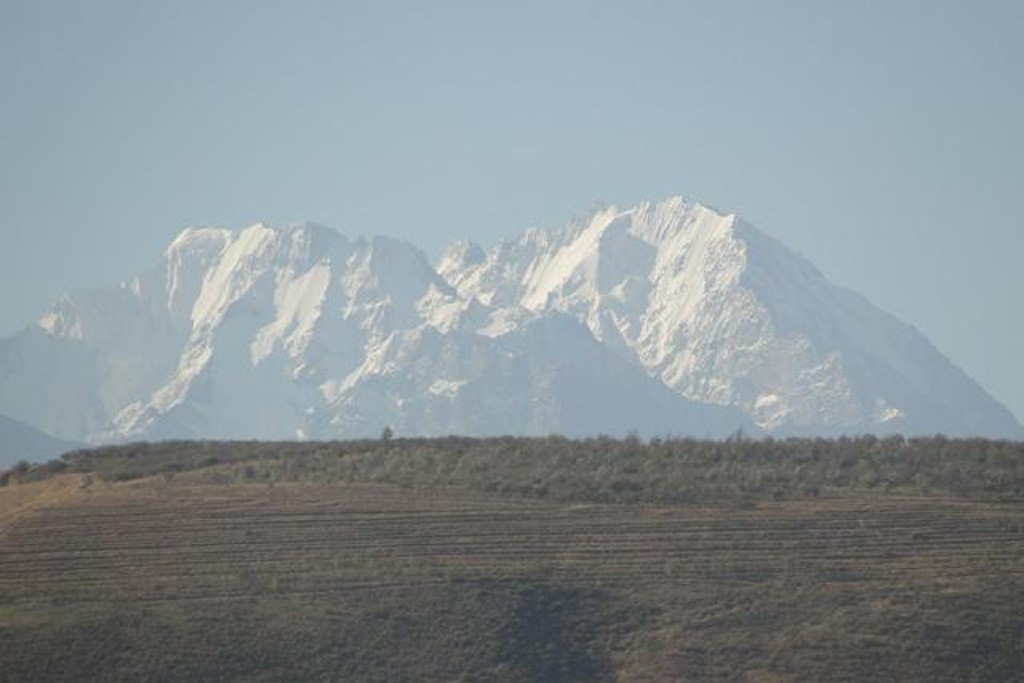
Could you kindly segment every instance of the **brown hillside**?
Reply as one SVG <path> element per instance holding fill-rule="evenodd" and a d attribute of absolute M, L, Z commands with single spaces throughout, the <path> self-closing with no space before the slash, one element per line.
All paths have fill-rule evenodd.
<path fill-rule="evenodd" d="M 974 501 L 962 497 L 851 490 L 798 500 L 719 506 L 530 499 L 448 486 L 404 486 L 357 483 L 238 483 L 238 465 L 203 466 L 191 473 L 85 486 L 80 474 L 0 489 L 0 513 L 9 525 L 0 539 L 0 669 L 5 680 L 679 681 L 965 681 L 1016 681 L 1024 667 L 1024 513 L 1022 505 Z"/>

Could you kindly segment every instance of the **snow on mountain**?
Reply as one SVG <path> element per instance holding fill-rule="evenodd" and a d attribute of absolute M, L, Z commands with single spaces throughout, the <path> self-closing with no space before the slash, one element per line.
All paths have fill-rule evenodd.
<path fill-rule="evenodd" d="M 911 328 L 828 282 L 811 264 L 735 217 L 675 198 L 626 210 L 609 207 L 553 233 L 533 230 L 486 250 L 471 243 L 455 243 L 434 269 L 419 248 L 387 237 L 353 239 L 312 223 L 283 229 L 258 224 L 239 231 L 191 227 L 180 234 L 154 269 L 115 288 L 71 292 L 29 329 L 0 340 L 0 411 L 66 439 L 98 441 L 169 438 L 334 438 L 375 435 L 390 425 L 400 434 L 620 434 L 628 432 L 722 436 L 741 428 L 751 433 L 933 432 L 1020 436 L 1023 432 L 1012 416 Z"/>
<path fill-rule="evenodd" d="M 442 309 L 451 288 L 438 277 L 421 252 L 411 245 L 384 237 L 351 241 L 329 229 L 307 225 L 280 231 L 258 224 L 233 235 L 209 269 L 191 309 L 191 331 L 170 380 L 146 398 L 127 405 L 113 417 L 114 430 L 103 438 L 181 435 L 268 438 L 309 436 L 336 392 L 396 331 L 426 324 L 417 304 L 431 296 L 435 309 Z M 373 426 L 378 432 L 385 422 Z"/>
<path fill-rule="evenodd" d="M 63 296 L 40 320 L 20 333 L 0 339 L 0 404 L 8 415 L 37 426 L 61 439 L 81 440 L 109 429 L 112 416 L 127 404 L 150 394 L 176 367 L 178 355 L 191 330 L 190 308 L 213 259 L 219 254 L 231 232 L 186 230 L 168 249 L 158 266 L 138 277 L 113 288 L 78 290 Z"/>
<path fill-rule="evenodd" d="M 464 244 L 456 244 L 441 260 L 437 269 L 462 295 L 495 306 L 519 306 L 534 312 L 562 311 L 584 323 L 601 343 L 689 399 L 741 409 L 766 431 L 782 434 L 827 434 L 873 432 L 972 434 L 1021 436 L 1021 427 L 1010 413 L 932 347 L 919 332 L 871 306 L 864 298 L 829 283 L 810 263 L 740 219 L 675 197 L 657 204 L 647 203 L 623 211 L 610 206 L 555 233 L 532 231 L 491 248 L 483 257 Z"/>
<path fill-rule="evenodd" d="M 329 433 L 369 433 L 383 423 L 393 425 L 399 433 L 490 435 L 499 434 L 543 435 L 557 433 L 575 436 L 600 433 L 689 434 L 701 436 L 723 436 L 740 428 L 756 432 L 752 422 L 736 410 L 690 402 L 638 370 L 593 339 L 586 328 L 568 316 L 552 314 L 532 317 L 496 332 L 489 324 L 475 330 L 459 329 L 445 333 L 427 324 L 391 337 L 340 392 L 331 406 Z"/>

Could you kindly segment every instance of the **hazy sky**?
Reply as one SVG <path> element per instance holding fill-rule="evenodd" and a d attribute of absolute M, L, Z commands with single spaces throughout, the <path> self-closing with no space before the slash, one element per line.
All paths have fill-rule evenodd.
<path fill-rule="evenodd" d="M 0 333 L 10 333 L 39 316 L 61 292 L 74 287 L 116 283 L 153 264 L 176 233 L 186 225 L 321 222 L 352 234 L 386 233 L 414 241 L 436 257 L 448 242 L 466 236 L 486 245 L 531 226 L 556 227 L 600 201 L 622 205 L 676 194 L 740 214 L 815 262 L 826 275 L 921 329 L 942 351 L 1024 418 L 1024 3 L 1014 1 L 600 2 L 157 2 L 0 0 Z"/>

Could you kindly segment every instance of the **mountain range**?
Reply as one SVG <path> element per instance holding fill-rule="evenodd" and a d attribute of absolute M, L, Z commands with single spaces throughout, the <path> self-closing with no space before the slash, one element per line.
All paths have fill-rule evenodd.
<path fill-rule="evenodd" d="M 313 223 L 279 229 L 260 224 L 243 229 L 188 228 L 174 240 L 156 266 L 113 288 L 76 290 L 64 296 L 33 325 L 0 340 L 0 411 L 63 439 L 96 443 L 171 438 L 339 438 L 375 436 L 388 426 L 398 435 L 617 434 L 724 436 L 733 433 L 784 435 L 881 433 L 971 435 L 1020 438 L 1024 431 L 1013 415 L 932 346 L 920 332 L 825 278 L 811 263 L 736 216 L 675 197 L 626 209 L 605 207 L 556 231 L 531 230 L 486 249 L 470 242 L 454 243 L 435 265 L 415 245 L 387 237 L 352 238 Z"/>

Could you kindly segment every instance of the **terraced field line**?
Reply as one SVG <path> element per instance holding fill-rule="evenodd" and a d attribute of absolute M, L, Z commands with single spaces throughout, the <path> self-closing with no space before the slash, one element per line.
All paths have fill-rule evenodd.
<path fill-rule="evenodd" d="M 0 540 L 4 537 L 8 529 L 22 516 L 45 507 L 69 502 L 87 489 L 89 480 L 82 475 L 68 474 L 54 477 L 45 481 L 23 484 L 9 485 L 0 489 Z"/>

